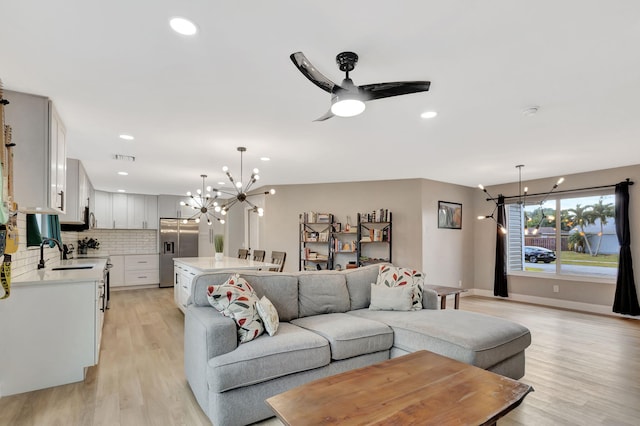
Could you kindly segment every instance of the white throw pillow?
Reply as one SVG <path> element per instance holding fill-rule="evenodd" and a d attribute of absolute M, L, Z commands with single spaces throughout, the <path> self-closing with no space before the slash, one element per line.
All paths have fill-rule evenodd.
<path fill-rule="evenodd" d="M 277 331 L 279 324 L 279 318 L 278 313 L 276 309 L 272 303 L 266 296 L 262 296 L 260 300 L 256 302 L 256 307 L 260 317 L 267 332 L 269 336 L 273 336 Z"/>
<path fill-rule="evenodd" d="M 384 285 L 377 285 L 373 283 L 371 285 L 371 302 L 369 308 L 371 310 L 383 310 L 406 311 L 412 310 L 412 304 L 413 288 L 409 286 L 388 287 Z"/>

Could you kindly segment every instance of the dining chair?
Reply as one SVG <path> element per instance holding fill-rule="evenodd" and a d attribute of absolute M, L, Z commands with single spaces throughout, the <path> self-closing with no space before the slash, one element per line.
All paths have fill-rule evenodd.
<path fill-rule="evenodd" d="M 241 259 L 247 259 L 249 254 L 249 251 L 246 249 L 238 249 L 238 258 Z"/>
<path fill-rule="evenodd" d="M 253 253 L 253 260 L 256 261 L 263 262 L 265 257 L 265 251 L 263 250 L 254 250 Z"/>
<path fill-rule="evenodd" d="M 276 251 L 272 251 L 271 254 L 271 263 L 273 263 L 279 265 L 278 267 L 273 267 L 269 269 L 271 271 L 282 272 L 284 267 L 286 256 L 286 252 Z"/>

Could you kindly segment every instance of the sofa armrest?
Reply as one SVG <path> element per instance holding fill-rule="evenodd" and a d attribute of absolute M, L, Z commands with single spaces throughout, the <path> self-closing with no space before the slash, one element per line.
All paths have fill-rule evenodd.
<path fill-rule="evenodd" d="M 422 301 L 423 309 L 435 309 L 435 310 L 439 309 L 438 298 L 437 292 L 431 289 L 427 289 L 423 289 L 423 294 Z"/>
<path fill-rule="evenodd" d="M 188 305 L 185 314 L 184 337 L 184 363 L 185 375 L 199 403 L 207 413 L 208 401 L 208 388 L 206 379 L 207 363 L 213 357 L 236 350 L 238 343 L 237 331 L 235 321 L 221 314 L 211 306 L 207 307 Z"/>

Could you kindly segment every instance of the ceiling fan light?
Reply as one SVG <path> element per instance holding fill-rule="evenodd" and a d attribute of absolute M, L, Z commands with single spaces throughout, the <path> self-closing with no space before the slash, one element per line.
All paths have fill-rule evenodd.
<path fill-rule="evenodd" d="M 331 111 L 334 115 L 342 117 L 350 117 L 358 115 L 365 111 L 365 103 L 358 99 L 349 98 L 345 99 L 341 99 L 338 97 L 336 97 L 331 107 Z"/>

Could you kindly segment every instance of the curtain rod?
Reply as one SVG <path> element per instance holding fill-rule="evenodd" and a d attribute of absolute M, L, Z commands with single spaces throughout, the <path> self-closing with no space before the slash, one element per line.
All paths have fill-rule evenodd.
<path fill-rule="evenodd" d="M 526 197 L 531 197 L 547 195 L 551 193 L 558 194 L 566 193 L 577 192 L 596 189 L 601 189 L 614 187 L 618 184 L 611 184 L 609 185 L 595 186 L 589 187 L 566 190 L 555 191 L 551 191 L 544 193 L 526 194 Z M 524 194 L 522 195 L 508 196 L 504 196 L 505 200 L 509 199 L 524 198 Z M 626 181 L 629 185 L 633 185 L 635 183 L 628 178 L 627 177 Z M 496 201 L 498 198 L 487 198 L 486 201 Z"/>

